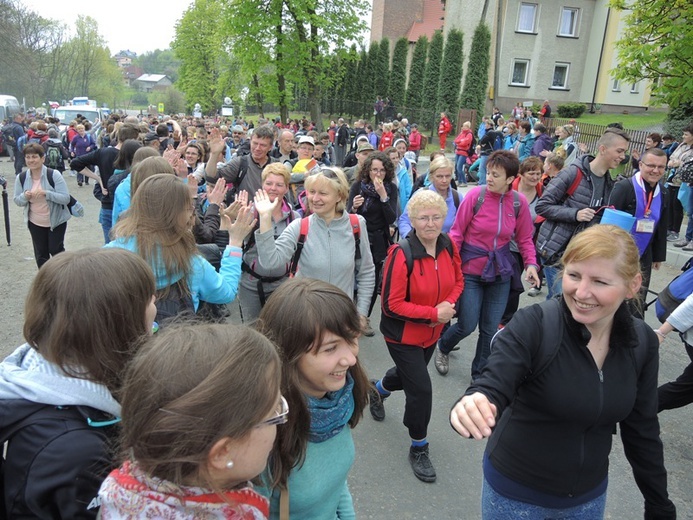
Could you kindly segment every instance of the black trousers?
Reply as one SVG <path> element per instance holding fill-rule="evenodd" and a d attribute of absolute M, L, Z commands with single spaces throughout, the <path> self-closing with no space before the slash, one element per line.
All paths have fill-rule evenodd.
<path fill-rule="evenodd" d="M 658 389 L 658 412 L 664 410 L 673 409 L 685 406 L 693 402 L 693 347 L 684 342 L 686 350 L 691 362 L 684 370 L 682 374 L 674 381 L 661 385 Z"/>
<path fill-rule="evenodd" d="M 408 428 L 410 437 L 414 440 L 420 440 L 426 438 L 432 410 L 432 386 L 427 367 L 435 351 L 435 344 L 425 348 L 415 346 L 386 342 L 390 355 L 396 365 L 388 370 L 381 383 L 384 389 L 390 392 L 404 390 L 406 402 L 403 423 Z"/>
<path fill-rule="evenodd" d="M 28 226 L 32 239 L 36 263 L 39 268 L 53 256 L 61 252 L 65 251 L 64 244 L 64 239 L 66 231 L 67 221 L 52 230 L 48 227 L 38 226 L 29 221 Z"/>
<path fill-rule="evenodd" d="M 668 209 L 668 231 L 678 232 L 679 234 L 683 218 L 683 207 L 681 203 L 678 199 L 678 195 L 680 187 L 670 185 L 667 189 L 669 194 Z"/>

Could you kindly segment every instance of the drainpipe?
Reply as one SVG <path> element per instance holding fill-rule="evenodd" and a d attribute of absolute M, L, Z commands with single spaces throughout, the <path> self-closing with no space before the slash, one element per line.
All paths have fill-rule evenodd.
<path fill-rule="evenodd" d="M 597 71 L 591 104 L 589 113 L 595 114 L 595 102 L 597 90 L 598 83 L 600 75 L 600 71 L 603 57 L 610 15 L 611 8 L 608 7 L 602 43 L 598 62 Z"/>
<path fill-rule="evenodd" d="M 500 69 L 499 65 L 500 61 L 500 54 L 503 29 L 503 20 L 502 16 L 503 8 L 503 0 L 498 0 L 498 5 L 496 23 L 496 42 L 495 55 L 494 78 L 494 95 L 493 104 L 497 106 L 497 102 L 499 87 L 499 79 Z"/>

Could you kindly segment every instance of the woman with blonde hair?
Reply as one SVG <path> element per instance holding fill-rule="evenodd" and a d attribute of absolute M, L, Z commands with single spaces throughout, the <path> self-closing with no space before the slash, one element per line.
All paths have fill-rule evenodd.
<path fill-rule="evenodd" d="M 366 223 L 363 216 L 346 213 L 346 204 L 349 192 L 349 185 L 342 171 L 336 168 L 322 168 L 308 176 L 305 183 L 311 215 L 294 221 L 275 239 L 271 213 L 281 204 L 277 197 L 273 202 L 265 190 L 259 190 L 255 197 L 255 207 L 259 215 L 259 228 L 255 233 L 259 264 L 266 269 L 276 269 L 291 263 L 293 267 L 292 275 L 319 279 L 337 286 L 350 296 L 354 296 L 354 281 L 358 283 L 357 307 L 365 326 L 375 281 L 375 269 L 370 249 Z"/>
<path fill-rule="evenodd" d="M 128 215 L 120 221 L 114 229 L 115 239 L 104 247 L 119 247 L 135 252 L 145 259 L 155 273 L 157 292 L 158 321 L 186 312 L 195 312 L 201 300 L 217 304 L 229 303 L 235 298 L 239 282 L 243 238 L 251 231 L 254 221 L 252 213 L 246 208 L 241 209 L 235 223 L 229 223 L 229 243 L 223 255 L 219 272 L 206 260 L 198 254 L 192 230 L 194 219 L 195 202 L 186 184 L 173 174 L 156 174 L 139 182 L 136 174 L 133 180 L 134 195 Z"/>
<path fill-rule="evenodd" d="M 637 245 L 627 232 L 616 226 L 595 225 L 573 237 L 563 256 L 563 293 L 558 298 L 518 310 L 515 318 L 495 335 L 487 366 L 452 409 L 450 416 L 452 426 L 462 437 L 489 438 L 483 459 L 482 518 L 488 520 L 563 518 L 604 519 L 608 479 L 609 455 L 617 425 L 627 458 L 644 499 L 645 519 L 676 519 L 676 510 L 667 493 L 667 479 L 657 416 L 657 383 L 659 342 L 655 333 L 640 319 L 631 316 L 626 299 L 637 298 L 642 279 Z"/>

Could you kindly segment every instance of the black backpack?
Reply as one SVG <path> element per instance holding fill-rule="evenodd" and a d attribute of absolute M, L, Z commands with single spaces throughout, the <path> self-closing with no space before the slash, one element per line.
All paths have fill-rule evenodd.
<path fill-rule="evenodd" d="M 45 165 L 49 168 L 55 169 L 60 171 L 64 170 L 64 161 L 63 156 L 58 144 L 48 141 L 44 144 L 45 154 Z"/>

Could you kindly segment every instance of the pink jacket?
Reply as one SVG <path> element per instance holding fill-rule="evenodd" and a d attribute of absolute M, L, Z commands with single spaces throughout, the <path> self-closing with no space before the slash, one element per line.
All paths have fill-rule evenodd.
<path fill-rule="evenodd" d="M 514 198 L 511 190 L 502 195 L 486 190 L 485 199 L 475 216 L 473 207 L 476 205 L 481 187 L 475 187 L 466 194 L 458 210 L 449 236 L 461 252 L 463 242 L 482 248 L 488 251 L 496 250 L 509 243 L 513 236 L 524 262 L 525 266 L 532 265 L 537 266 L 535 248 L 533 240 L 534 228 L 526 198 L 519 193 L 520 208 L 517 221 L 515 217 Z M 474 258 L 462 265 L 462 273 L 480 276 L 488 258 Z"/>

